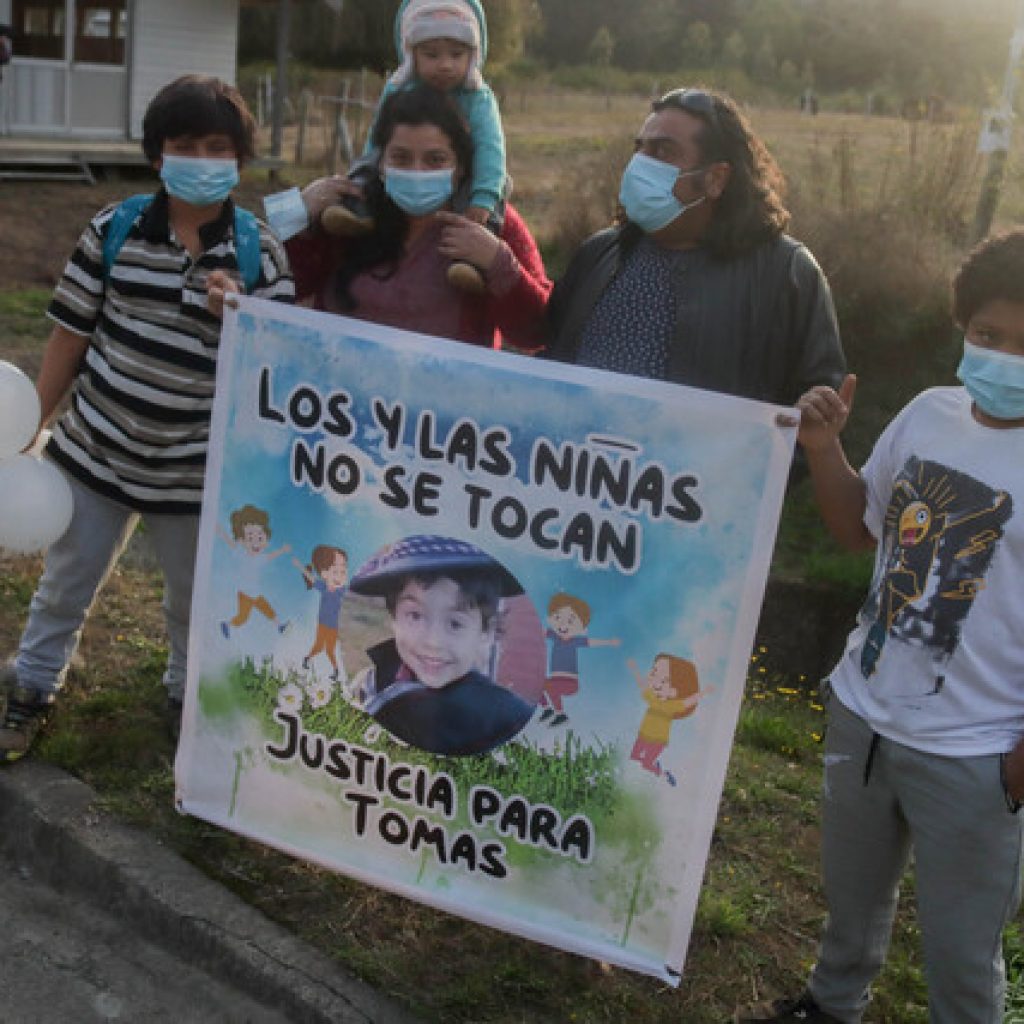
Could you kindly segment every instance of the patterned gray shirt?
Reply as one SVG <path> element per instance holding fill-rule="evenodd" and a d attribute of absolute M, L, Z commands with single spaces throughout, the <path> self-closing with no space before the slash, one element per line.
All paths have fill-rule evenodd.
<path fill-rule="evenodd" d="M 644 237 L 629 255 L 622 269 L 597 302 L 582 333 L 578 364 L 658 379 L 666 379 L 669 351 L 677 320 L 675 281 L 694 257 L 696 250 L 669 250 L 658 246 L 649 237 Z"/>

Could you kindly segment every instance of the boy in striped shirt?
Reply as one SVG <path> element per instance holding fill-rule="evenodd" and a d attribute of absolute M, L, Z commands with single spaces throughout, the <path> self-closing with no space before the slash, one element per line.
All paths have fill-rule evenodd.
<path fill-rule="evenodd" d="M 176 726 L 183 694 L 193 571 L 221 320 L 208 309 L 208 286 L 233 275 L 243 277 L 254 295 L 289 302 L 295 293 L 283 248 L 266 227 L 231 202 L 239 166 L 254 155 L 255 124 L 238 90 L 214 78 L 189 74 L 165 86 L 150 103 L 143 121 L 143 150 L 164 184 L 153 197 L 106 207 L 86 227 L 56 289 L 47 314 L 54 322 L 37 382 L 44 427 L 70 391 L 70 404 L 54 425 L 45 453 L 64 471 L 74 495 L 74 513 L 67 533 L 50 547 L 17 654 L 0 675 L 0 764 L 17 760 L 28 751 L 61 686 L 88 611 L 140 518 L 144 518 L 164 575 L 164 608 L 170 651 L 164 679 L 172 722 Z"/>

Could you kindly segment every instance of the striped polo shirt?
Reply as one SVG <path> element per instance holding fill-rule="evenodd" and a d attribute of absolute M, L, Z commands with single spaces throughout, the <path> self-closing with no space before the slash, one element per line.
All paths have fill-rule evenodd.
<path fill-rule="evenodd" d="M 195 260 L 170 231 L 167 194 L 161 189 L 132 226 L 108 277 L 103 270 L 103 241 L 117 204 L 104 208 L 88 225 L 69 260 L 49 306 L 48 315 L 66 329 L 90 341 L 72 386 L 69 409 L 55 425 L 46 451 L 60 466 L 97 492 L 139 511 L 163 513 L 197 513 L 201 502 L 221 324 L 206 308 L 208 274 L 216 268 L 239 274 L 234 241 L 234 206 L 228 199 L 217 219 L 199 229 L 203 253 Z M 291 302 L 295 291 L 282 244 L 260 222 L 261 270 L 253 295 Z"/>

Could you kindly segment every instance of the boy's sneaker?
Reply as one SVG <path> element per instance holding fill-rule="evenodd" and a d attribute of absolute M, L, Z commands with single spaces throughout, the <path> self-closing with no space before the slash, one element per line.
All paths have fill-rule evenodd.
<path fill-rule="evenodd" d="M 369 234 L 375 229 L 375 221 L 373 217 L 356 212 L 343 205 L 331 205 L 321 213 L 320 221 L 322 228 L 327 234 L 337 237 L 361 237 Z"/>
<path fill-rule="evenodd" d="M 0 764 L 13 763 L 28 753 L 56 700 L 56 695 L 18 685 L 8 686 L 4 695 L 3 717 L 0 721 Z"/>
<path fill-rule="evenodd" d="M 446 273 L 446 277 L 449 284 L 456 289 L 467 294 L 476 295 L 483 294 L 486 290 L 486 282 L 480 270 L 468 262 L 456 261 L 449 266 Z"/>
<path fill-rule="evenodd" d="M 840 1020 L 820 1008 L 809 993 L 805 992 L 795 999 L 779 999 L 736 1012 L 734 1016 L 734 1024 L 796 1024 L 801 1021 L 805 1024 L 843 1024 Z"/>

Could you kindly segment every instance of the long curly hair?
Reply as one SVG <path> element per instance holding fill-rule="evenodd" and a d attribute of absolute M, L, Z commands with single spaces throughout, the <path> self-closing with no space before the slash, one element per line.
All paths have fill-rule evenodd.
<path fill-rule="evenodd" d="M 382 172 L 373 174 L 364 187 L 366 202 L 375 223 L 374 231 L 362 238 L 345 241 L 335 281 L 336 297 L 342 310 L 351 311 L 356 307 L 350 291 L 351 282 L 362 273 L 371 272 L 381 280 L 386 280 L 394 274 L 401 256 L 408 231 L 408 216 L 386 195 Z M 467 180 L 472 174 L 473 144 L 469 128 L 456 102 L 449 95 L 422 84 L 394 92 L 380 107 L 371 140 L 375 150 L 381 155 L 398 126 L 434 125 L 446 135 L 455 153 L 459 171 Z"/>
<path fill-rule="evenodd" d="M 743 254 L 780 235 L 789 224 L 790 215 L 784 204 L 785 179 L 778 165 L 733 100 L 715 91 L 700 89 L 679 89 L 667 94 L 652 103 L 653 112 L 675 107 L 699 119 L 704 123 L 699 140 L 704 164 L 719 161 L 727 162 L 731 169 L 728 183 L 718 200 L 714 216 L 702 243 L 714 256 L 727 259 Z"/>

